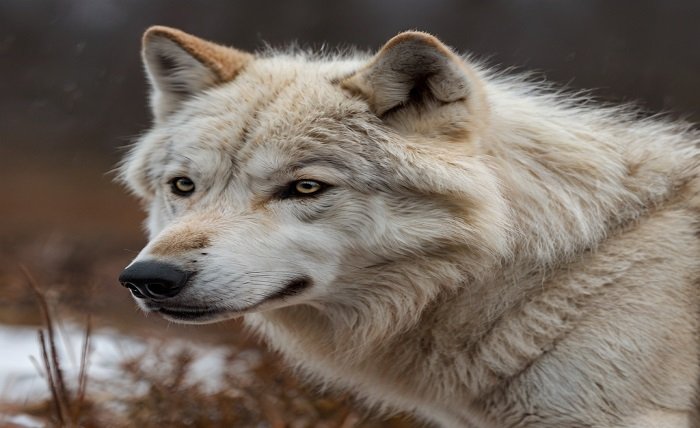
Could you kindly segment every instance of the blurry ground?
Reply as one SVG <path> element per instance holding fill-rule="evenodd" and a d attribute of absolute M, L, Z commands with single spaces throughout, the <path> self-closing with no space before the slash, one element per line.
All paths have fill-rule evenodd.
<path fill-rule="evenodd" d="M 399 418 L 383 421 L 371 418 L 347 397 L 337 393 L 319 391 L 298 381 L 275 356 L 242 329 L 240 322 L 232 321 L 206 326 L 183 326 L 170 324 L 156 317 L 147 317 L 136 309 L 129 295 L 116 281 L 118 274 L 145 242 L 140 227 L 142 217 L 136 201 L 130 197 L 105 174 L 112 165 L 92 159 L 32 156 L 0 152 L 5 165 L 0 170 L 0 181 L 5 189 L 0 212 L 0 358 L 6 367 L 22 367 L 23 372 L 13 376 L 0 370 L 0 426 L 51 426 L 57 423 L 46 382 L 33 380 L 31 388 L 23 390 L 20 374 L 26 378 L 30 356 L 42 364 L 35 329 L 42 323 L 40 311 L 20 267 L 25 266 L 41 286 L 65 336 L 73 336 L 73 356 L 63 354 L 66 383 L 74 389 L 77 378 L 75 363 L 86 315 L 91 314 L 93 332 L 91 364 L 94 379 L 88 379 L 88 393 L 78 416 L 81 426 L 109 427 L 143 426 L 244 427 L 409 427 L 418 425 Z M 105 375 L 104 364 L 116 364 L 113 379 Z M 114 349 L 132 349 L 128 352 L 110 352 L 109 341 L 115 341 Z M 219 378 L 213 387 L 210 377 Z M 62 339 L 57 341 L 61 350 L 64 344 Z"/>

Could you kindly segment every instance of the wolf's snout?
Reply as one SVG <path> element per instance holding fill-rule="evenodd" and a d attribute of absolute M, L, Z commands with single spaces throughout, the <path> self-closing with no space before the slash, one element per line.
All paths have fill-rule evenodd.
<path fill-rule="evenodd" d="M 140 298 L 161 299 L 173 297 L 179 293 L 186 284 L 190 274 L 175 267 L 169 264 L 155 261 L 144 261 L 134 263 L 125 269 L 119 277 L 119 281 L 122 285 L 130 290 L 135 297 Z"/>

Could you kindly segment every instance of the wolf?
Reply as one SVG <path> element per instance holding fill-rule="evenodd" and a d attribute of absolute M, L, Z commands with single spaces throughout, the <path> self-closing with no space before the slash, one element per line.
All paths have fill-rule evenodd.
<path fill-rule="evenodd" d="M 589 95 L 562 92 L 526 76 L 498 72 L 454 51 L 430 34 L 414 31 L 398 34 L 375 53 L 323 53 L 272 49 L 251 53 L 210 42 L 169 27 L 155 26 L 144 32 L 142 57 L 151 87 L 152 127 L 132 147 L 119 167 L 120 178 L 147 206 L 150 241 L 119 277 L 142 309 L 180 323 L 208 323 L 239 316 L 304 375 L 322 384 L 350 391 L 380 411 L 406 411 L 427 422 L 444 427 L 697 427 L 700 389 L 700 133 L 692 125 L 593 102 Z"/>

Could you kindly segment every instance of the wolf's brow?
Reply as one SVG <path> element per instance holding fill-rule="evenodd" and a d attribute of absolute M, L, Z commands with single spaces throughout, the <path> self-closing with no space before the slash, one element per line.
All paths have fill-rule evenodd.
<path fill-rule="evenodd" d="M 291 170 L 296 170 L 311 166 L 327 166 L 343 172 L 352 173 L 354 169 L 348 161 L 334 156 L 315 155 L 302 158 L 293 162 L 290 166 Z"/>
<path fill-rule="evenodd" d="M 171 157 L 177 162 L 179 166 L 186 166 L 188 170 L 193 171 L 198 171 L 199 169 L 196 164 L 191 157 L 181 153 L 174 151 L 170 151 Z"/>

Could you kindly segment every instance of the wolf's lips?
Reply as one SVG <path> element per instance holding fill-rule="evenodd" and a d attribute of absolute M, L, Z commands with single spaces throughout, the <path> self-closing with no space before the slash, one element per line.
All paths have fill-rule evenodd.
<path fill-rule="evenodd" d="M 172 308 L 158 307 L 151 310 L 170 318 L 186 321 L 190 320 L 194 321 L 196 320 L 209 319 L 227 311 L 220 309 L 190 308 Z"/>

